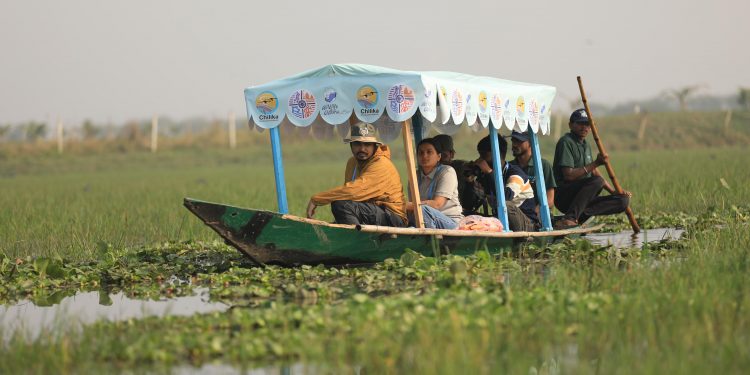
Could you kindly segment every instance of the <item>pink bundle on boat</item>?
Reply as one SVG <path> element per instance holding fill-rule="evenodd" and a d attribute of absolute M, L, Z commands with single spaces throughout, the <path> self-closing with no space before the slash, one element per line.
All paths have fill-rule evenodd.
<path fill-rule="evenodd" d="M 458 230 L 473 230 L 478 231 L 499 232 L 503 231 L 503 227 L 502 223 L 498 218 L 492 217 L 485 217 L 477 215 L 469 215 L 460 220 L 458 224 Z"/>

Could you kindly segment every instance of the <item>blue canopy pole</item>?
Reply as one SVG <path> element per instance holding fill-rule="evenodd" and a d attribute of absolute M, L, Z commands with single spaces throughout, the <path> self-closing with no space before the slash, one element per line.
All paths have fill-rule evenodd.
<path fill-rule="evenodd" d="M 274 172 L 276 185 L 276 189 L 278 208 L 278 212 L 284 214 L 289 214 L 284 176 L 279 126 L 270 129 L 270 135 L 274 168 Z"/>
<path fill-rule="evenodd" d="M 497 128 L 496 130 L 490 121 L 489 134 L 493 158 L 493 165 L 496 199 L 498 204 L 497 215 L 498 219 L 503 223 L 503 231 L 507 232 L 510 231 L 508 224 L 507 210 L 504 191 L 505 191 L 505 186 L 503 182 L 503 171 L 501 167 L 501 158 L 500 154 Z"/>
<path fill-rule="evenodd" d="M 415 146 L 422 141 L 422 125 L 423 123 L 421 114 L 418 110 L 412 117 L 412 127 L 414 134 L 414 142 Z"/>
<path fill-rule="evenodd" d="M 536 190 L 535 194 L 540 205 L 540 212 L 542 227 L 542 231 L 550 231 L 554 228 L 552 228 L 549 204 L 547 200 L 546 189 L 546 184 L 543 172 L 541 154 L 536 134 L 529 127 L 528 132 L 532 150 L 532 155 L 534 166 L 534 173 L 536 177 Z"/>

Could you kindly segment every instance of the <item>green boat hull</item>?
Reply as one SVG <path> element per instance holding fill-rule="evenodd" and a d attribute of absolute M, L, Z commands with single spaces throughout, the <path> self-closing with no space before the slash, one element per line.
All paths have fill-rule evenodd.
<path fill-rule="evenodd" d="M 486 249 L 492 253 L 511 251 L 521 243 L 535 242 L 544 243 L 561 237 L 562 233 L 540 232 L 536 235 L 522 236 L 511 234 L 499 237 L 498 233 L 483 235 L 465 236 L 466 231 L 443 231 L 447 234 L 437 234 L 437 229 L 427 233 L 391 233 L 367 232 L 369 226 L 334 225 L 267 211 L 236 207 L 185 198 L 184 205 L 230 244 L 258 264 L 275 264 L 288 266 L 325 264 L 334 265 L 370 264 L 401 256 L 407 248 L 427 256 L 433 256 L 438 252 L 465 256 L 472 254 L 481 249 Z M 569 235 L 580 235 L 580 231 Z M 403 232 L 411 230 L 398 228 Z M 420 230 L 410 229 L 415 232 Z"/>

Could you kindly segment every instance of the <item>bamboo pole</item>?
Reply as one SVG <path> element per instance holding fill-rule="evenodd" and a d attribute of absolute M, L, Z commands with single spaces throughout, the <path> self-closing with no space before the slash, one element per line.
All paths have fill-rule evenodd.
<path fill-rule="evenodd" d="M 236 126 L 235 113 L 231 110 L 228 117 L 228 124 L 229 144 L 229 148 L 231 149 L 235 149 L 236 147 Z"/>
<path fill-rule="evenodd" d="M 58 116 L 57 123 L 57 127 L 56 131 L 57 137 L 57 149 L 59 154 L 62 154 L 64 150 L 64 126 L 62 121 Z"/>
<path fill-rule="evenodd" d="M 317 226 L 355 230 L 366 233 L 374 233 L 398 235 L 424 235 L 450 237 L 508 238 L 529 237 L 545 237 L 594 232 L 602 228 L 605 224 L 601 224 L 590 227 L 578 227 L 571 229 L 556 230 L 545 232 L 506 232 L 500 231 L 496 232 L 486 231 L 454 229 L 450 230 L 446 229 L 422 228 L 407 228 L 359 224 L 361 225 L 342 224 L 330 223 L 325 221 L 297 216 L 289 214 L 285 214 L 280 217 L 285 220 L 295 221 Z"/>
<path fill-rule="evenodd" d="M 158 146 L 158 117 L 157 115 L 153 115 L 151 125 L 151 134 L 150 149 L 152 153 L 156 153 Z"/>
<path fill-rule="evenodd" d="M 420 204 L 421 200 L 417 182 L 417 175 L 413 150 L 414 150 L 412 135 L 410 130 L 411 126 L 411 119 L 406 119 L 402 124 L 402 135 L 404 143 L 404 149 L 406 156 L 409 184 L 409 188 L 414 206 L 414 215 L 417 226 L 417 228 L 424 228 L 424 222 Z"/>
<path fill-rule="evenodd" d="M 580 92 L 584 107 L 589 119 L 592 133 L 596 144 L 600 154 L 606 156 L 607 154 L 603 144 L 600 140 L 595 122 L 590 110 L 583 86 L 581 77 L 577 76 L 578 83 Z M 607 161 L 605 163 L 605 167 L 610 178 L 614 186 L 615 190 L 618 194 L 623 194 L 623 190 L 617 179 L 611 164 Z M 640 228 L 634 217 L 633 213 L 630 207 L 628 206 L 625 211 L 634 233 L 640 233 Z"/>
<path fill-rule="evenodd" d="M 570 229 L 548 231 L 528 232 L 522 232 L 502 231 L 498 232 L 488 231 L 466 230 L 454 229 L 450 230 L 446 229 L 420 228 L 406 228 L 369 225 L 358 225 L 354 228 L 363 233 L 373 233 L 403 235 L 413 236 L 420 235 L 426 236 L 459 237 L 500 238 L 517 238 L 540 237 L 553 237 L 585 233 L 594 232 L 603 228 L 605 224 L 601 224 L 591 227 L 578 227 Z"/>

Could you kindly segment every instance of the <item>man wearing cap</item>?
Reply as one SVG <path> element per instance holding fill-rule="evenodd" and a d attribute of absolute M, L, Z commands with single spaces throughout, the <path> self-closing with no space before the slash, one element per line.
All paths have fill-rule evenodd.
<path fill-rule="evenodd" d="M 628 206 L 631 193 L 617 194 L 609 182 L 602 178 L 596 168 L 604 164 L 609 160 L 607 155 L 598 154 L 596 159 L 592 160 L 591 149 L 585 139 L 590 130 L 590 121 L 584 109 L 577 109 L 571 114 L 569 124 L 570 132 L 565 135 L 557 142 L 553 164 L 553 171 L 557 186 L 555 201 L 555 205 L 565 216 L 555 225 L 556 229 L 575 226 L 586 221 L 590 216 L 615 214 L 625 211 Z M 612 195 L 600 197 L 599 193 L 604 189 Z"/>
<path fill-rule="evenodd" d="M 362 122 L 352 125 L 350 136 L 345 141 L 349 143 L 353 156 L 348 160 L 345 171 L 345 184 L 339 187 L 313 195 L 308 203 L 307 212 L 307 218 L 313 218 L 317 206 L 331 204 L 331 209 L 337 224 L 365 224 L 387 226 L 404 227 L 407 223 L 404 207 L 404 196 L 400 177 L 397 170 L 390 159 L 390 149 L 376 139 L 374 125 Z"/>
<path fill-rule="evenodd" d="M 536 173 L 528 133 L 513 131 L 511 135 L 511 148 L 512 154 L 516 158 L 509 163 L 519 166 L 528 176 L 533 188 L 535 195 L 537 191 L 536 184 Z M 543 158 L 541 160 L 543 176 L 546 190 L 547 200 L 549 207 L 554 207 L 555 188 L 557 187 L 554 177 L 551 163 L 547 160 Z M 539 203 L 535 196 L 537 211 Z"/>

